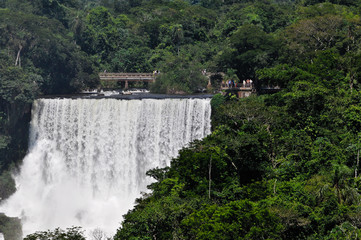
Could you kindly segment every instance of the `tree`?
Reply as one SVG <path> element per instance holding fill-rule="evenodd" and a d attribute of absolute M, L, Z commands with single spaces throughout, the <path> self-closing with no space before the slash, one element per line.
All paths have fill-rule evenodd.
<path fill-rule="evenodd" d="M 104 7 L 98 7 L 91 10 L 90 11 L 86 18 L 85 27 L 81 37 L 81 42 L 78 43 L 81 45 L 83 51 L 93 55 L 97 54 L 100 60 L 105 60 L 110 56 L 112 52 L 120 49 L 124 40 L 127 36 L 127 32 L 124 28 L 123 30 L 124 24 L 120 19 L 114 18 L 110 12 Z"/>
<path fill-rule="evenodd" d="M 278 86 L 281 88 L 291 88 L 295 81 L 305 81 L 318 82 L 318 76 L 303 70 L 297 67 L 286 64 L 279 64 L 274 67 L 270 68 L 266 68 L 260 69 L 256 71 L 256 76 L 261 86 Z"/>
<path fill-rule="evenodd" d="M 201 210 L 195 212 L 190 215 L 184 220 L 182 222 L 185 228 L 185 233 L 187 233 L 187 238 L 192 239 L 227 239 L 231 240 L 236 239 L 262 239 L 279 238 L 282 227 L 278 218 L 273 214 L 268 211 L 265 204 L 256 204 L 248 200 L 240 200 L 231 202 L 223 206 L 210 205 Z"/>
<path fill-rule="evenodd" d="M 84 240 L 86 239 L 83 234 L 83 232 L 80 227 L 72 227 L 70 228 L 65 229 L 67 230 L 63 230 L 59 228 L 53 229 L 55 230 L 42 231 L 27 235 L 24 239 L 25 240 L 61 240 L 65 239 L 72 240 Z"/>
<path fill-rule="evenodd" d="M 159 69 L 162 73 L 156 78 L 156 82 L 151 85 L 151 91 L 158 93 L 179 94 L 189 93 L 193 93 L 201 91 L 206 88 L 207 84 L 207 79 L 202 73 L 202 69 L 205 69 L 198 62 L 194 61 L 185 61 L 185 57 L 186 59 L 188 54 L 186 51 L 181 51 L 179 55 L 176 55 L 168 51 L 161 51 L 162 55 L 158 55 L 157 58 Z"/>
<path fill-rule="evenodd" d="M 18 13 L 16 14 L 3 8 L 0 15 L 0 30 L 1 34 L 0 45 L 3 48 L 8 49 L 8 55 L 13 57 L 15 65 L 20 67 L 20 61 L 22 67 L 30 72 L 41 76 L 44 80 L 38 82 L 38 87 L 45 93 L 53 93 L 56 91 L 59 93 L 74 92 L 88 85 L 92 87 L 97 84 L 98 77 L 93 75 L 94 67 L 92 62 L 87 58 L 86 54 L 82 53 L 66 34 L 64 27 L 57 21 L 44 18 L 28 14 Z"/>
<path fill-rule="evenodd" d="M 291 53 L 290 57 L 298 59 L 305 59 L 305 58 L 309 60 L 313 55 L 319 51 L 325 50 L 334 47 L 337 43 L 342 41 L 346 36 L 347 30 L 347 26 L 343 17 L 336 15 L 327 15 L 323 16 L 319 16 L 312 18 L 303 19 L 288 27 L 285 32 L 284 39 Z"/>
<path fill-rule="evenodd" d="M 229 40 L 231 48 L 227 49 L 219 58 L 218 62 L 225 68 L 231 68 L 236 69 L 239 79 L 255 78 L 255 70 L 270 66 L 271 60 L 277 59 L 277 49 L 278 45 L 276 40 L 272 36 L 265 33 L 258 26 L 246 24 L 233 33 Z"/>

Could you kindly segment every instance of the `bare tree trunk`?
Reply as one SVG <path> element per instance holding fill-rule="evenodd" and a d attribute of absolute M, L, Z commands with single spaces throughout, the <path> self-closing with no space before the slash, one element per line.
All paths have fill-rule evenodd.
<path fill-rule="evenodd" d="M 276 186 L 277 180 L 276 178 L 274 183 L 273 190 L 275 196 L 276 194 Z"/>
<path fill-rule="evenodd" d="M 212 160 L 212 155 L 210 159 L 209 170 L 209 199 L 211 199 L 211 174 Z"/>
<path fill-rule="evenodd" d="M 104 233 L 101 229 L 97 228 L 95 229 L 91 232 L 92 234 L 93 240 L 103 240 L 104 237 L 105 239 L 105 235 Z"/>
<path fill-rule="evenodd" d="M 357 160 L 355 170 L 355 178 L 357 178 L 358 174 L 359 159 L 359 155 L 360 151 L 358 148 L 357 153 Z"/>
<path fill-rule="evenodd" d="M 19 48 L 16 59 L 15 64 L 15 66 L 17 66 L 21 67 L 21 62 L 20 55 L 22 48 L 22 47 L 19 43 Z"/>
<path fill-rule="evenodd" d="M 351 93 L 352 95 L 353 87 L 353 80 L 350 76 L 350 81 L 349 84 Z"/>

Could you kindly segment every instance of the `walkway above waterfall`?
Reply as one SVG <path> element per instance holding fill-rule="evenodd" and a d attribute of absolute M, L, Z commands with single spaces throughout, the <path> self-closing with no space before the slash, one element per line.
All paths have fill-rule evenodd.
<path fill-rule="evenodd" d="M 155 80 L 155 75 L 154 75 L 151 73 L 100 73 L 99 76 L 101 81 L 121 81 L 128 82 L 126 81 L 139 82 L 154 82 Z"/>
<path fill-rule="evenodd" d="M 153 82 L 155 81 L 155 77 L 156 75 L 152 73 L 108 73 L 104 72 L 99 74 L 100 80 L 101 82 L 105 83 L 105 86 L 109 85 L 106 83 L 115 82 L 125 82 L 125 89 L 128 89 L 128 82 Z"/>

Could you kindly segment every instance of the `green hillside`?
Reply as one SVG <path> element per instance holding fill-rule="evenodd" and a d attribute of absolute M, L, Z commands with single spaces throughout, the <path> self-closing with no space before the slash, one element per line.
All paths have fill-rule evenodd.
<path fill-rule="evenodd" d="M 0 0 L 0 198 L 6 198 L 16 189 L 8 171 L 16 170 L 27 150 L 27 135 L 31 103 L 38 95 L 73 93 L 88 89 L 95 89 L 99 84 L 98 72 L 151 72 L 156 69 L 163 73 L 150 88 L 156 93 L 194 92 L 208 85 L 201 72 L 225 72 L 225 79 L 243 80 L 252 78 L 257 86 L 279 86 L 284 90 L 272 95 L 253 96 L 245 99 L 216 95 L 212 100 L 212 135 L 184 149 L 168 168 L 150 170 L 148 174 L 158 180 L 148 187 L 153 191 L 137 200 L 136 207 L 128 212 L 114 239 L 359 239 L 361 234 L 360 162 L 361 100 L 360 88 L 361 76 L 361 1 L 347 0 L 318 1 L 314 0 L 195 0 L 191 1 L 139 0 L 89 1 L 71 0 Z M 214 80 L 213 86 L 219 85 L 221 80 Z"/>

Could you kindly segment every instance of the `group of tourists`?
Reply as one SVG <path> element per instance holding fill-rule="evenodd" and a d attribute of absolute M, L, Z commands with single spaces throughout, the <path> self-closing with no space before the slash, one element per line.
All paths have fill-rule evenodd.
<path fill-rule="evenodd" d="M 225 81 L 225 83 L 226 87 L 230 88 L 239 87 L 252 87 L 253 85 L 253 81 L 250 79 L 245 79 L 247 80 L 243 80 L 241 84 L 241 82 L 236 84 L 234 80 L 229 80 Z"/>
<path fill-rule="evenodd" d="M 154 70 L 153 72 L 153 76 L 156 75 L 160 74 L 160 71 L 158 70 Z"/>
<path fill-rule="evenodd" d="M 236 85 L 234 81 L 235 80 L 228 80 L 227 82 L 226 80 L 226 85 L 228 88 L 232 88 L 236 87 Z"/>
<path fill-rule="evenodd" d="M 243 80 L 243 87 L 252 87 L 253 81 L 250 79 L 246 79 L 248 80 Z"/>

